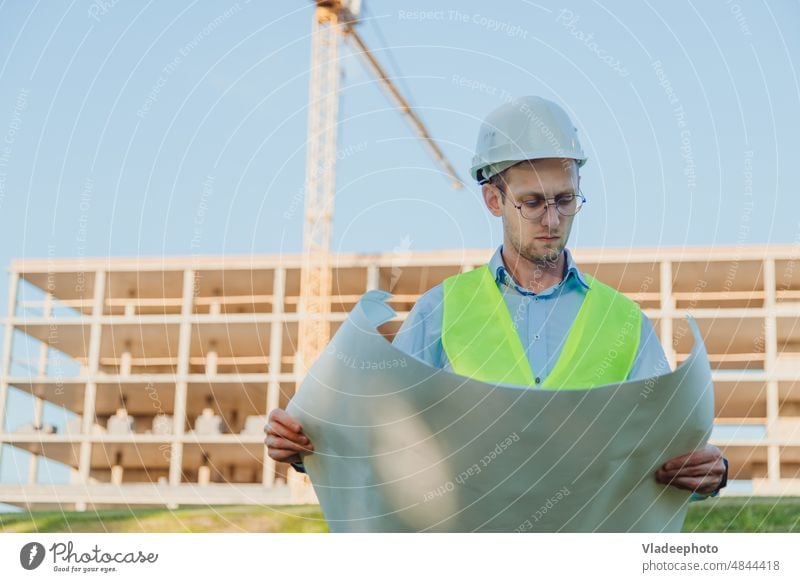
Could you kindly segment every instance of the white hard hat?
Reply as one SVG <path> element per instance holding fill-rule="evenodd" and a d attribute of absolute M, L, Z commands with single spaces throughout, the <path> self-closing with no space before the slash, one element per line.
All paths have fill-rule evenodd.
<path fill-rule="evenodd" d="M 480 129 L 471 168 L 471 176 L 481 184 L 485 183 L 490 177 L 523 160 L 549 158 L 573 158 L 582 166 L 587 160 L 578 140 L 576 129 L 566 112 L 558 104 L 537 96 L 524 96 L 505 103 L 491 112 L 484 121 Z"/>

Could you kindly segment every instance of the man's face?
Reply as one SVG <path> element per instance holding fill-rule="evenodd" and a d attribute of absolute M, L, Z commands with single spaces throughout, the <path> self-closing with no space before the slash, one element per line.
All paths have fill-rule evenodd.
<path fill-rule="evenodd" d="M 571 231 L 574 216 L 569 217 L 560 215 L 552 203 L 540 219 L 532 220 L 523 219 L 519 211 L 511 202 L 517 205 L 536 197 L 545 197 L 549 202 L 559 195 L 578 193 L 579 178 L 576 163 L 572 160 L 548 158 L 528 161 L 510 167 L 505 173 L 504 197 L 496 187 L 489 184 L 483 186 L 483 192 L 486 203 L 492 213 L 496 216 L 502 217 L 504 230 L 504 240 L 511 244 L 521 256 L 528 260 L 537 262 L 557 260 L 565 247 Z"/>

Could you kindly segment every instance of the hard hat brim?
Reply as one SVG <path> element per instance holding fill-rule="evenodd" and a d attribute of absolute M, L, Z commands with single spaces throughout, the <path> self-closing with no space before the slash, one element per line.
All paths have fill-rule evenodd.
<path fill-rule="evenodd" d="M 531 152 L 518 155 L 520 156 L 507 157 L 501 161 L 489 162 L 485 160 L 478 161 L 473 158 L 473 165 L 470 170 L 471 177 L 481 184 L 486 182 L 491 176 L 499 173 L 505 169 L 523 161 L 553 158 L 556 159 L 573 159 L 578 163 L 578 167 L 582 167 L 586 162 L 588 158 L 584 156 L 568 155 L 558 155 L 551 151 L 547 152 Z M 481 171 L 493 166 L 497 167 L 501 166 L 497 171 L 487 174 Z M 504 169 L 502 165 L 505 165 Z"/>

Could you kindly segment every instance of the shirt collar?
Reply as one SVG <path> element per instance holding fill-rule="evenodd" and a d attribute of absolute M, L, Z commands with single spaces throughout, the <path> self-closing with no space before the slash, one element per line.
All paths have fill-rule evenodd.
<path fill-rule="evenodd" d="M 499 284 L 503 284 L 514 289 L 521 294 L 526 295 L 537 295 L 537 294 L 521 286 L 516 282 L 511 274 L 506 267 L 502 255 L 502 245 L 500 245 L 491 258 L 488 264 L 490 271 L 495 275 L 495 281 Z M 565 253 L 565 274 L 561 282 L 554 286 L 553 290 L 560 288 L 573 278 L 576 281 L 586 289 L 590 288 L 583 274 L 576 265 L 569 249 L 565 248 L 563 252 Z"/>

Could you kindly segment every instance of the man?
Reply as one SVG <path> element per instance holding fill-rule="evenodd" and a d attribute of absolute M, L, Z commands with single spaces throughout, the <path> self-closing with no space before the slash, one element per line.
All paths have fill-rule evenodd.
<path fill-rule="evenodd" d="M 488 115 L 480 130 L 471 173 L 481 186 L 485 204 L 493 215 L 503 220 L 503 243 L 485 266 L 451 277 L 422 295 L 395 337 L 393 345 L 432 366 L 488 382 L 514 383 L 549 389 L 589 388 L 609 383 L 655 376 L 670 368 L 649 319 L 634 302 L 612 288 L 581 272 L 566 246 L 576 216 L 585 201 L 580 189 L 579 169 L 586 161 L 573 123 L 556 103 L 531 95 L 502 105 Z M 727 462 L 717 447 L 711 445 L 669 460 L 653 475 L 658 482 L 693 492 L 692 500 L 717 494 L 727 483 Z M 302 455 L 312 453 L 314 448 L 297 421 L 278 408 L 271 413 L 265 429 L 269 456 L 303 471 Z"/>

